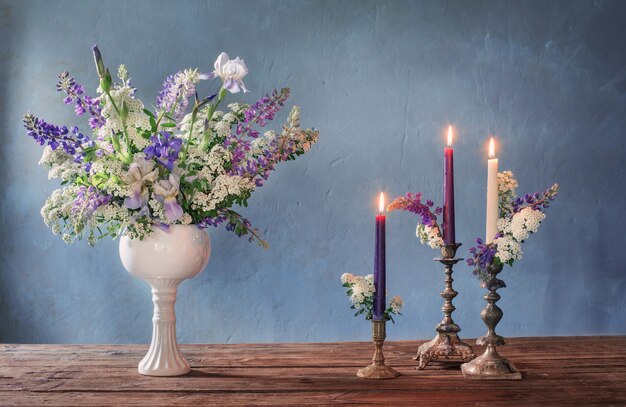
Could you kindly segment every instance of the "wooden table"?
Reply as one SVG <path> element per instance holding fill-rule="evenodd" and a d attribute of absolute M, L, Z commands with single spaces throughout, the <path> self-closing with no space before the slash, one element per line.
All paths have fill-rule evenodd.
<path fill-rule="evenodd" d="M 368 364 L 372 353 L 372 343 L 364 342 L 307 344 L 181 345 L 182 350 L 192 365 L 192 372 L 187 376 L 167 378 L 144 377 L 137 373 L 136 366 L 147 349 L 147 345 L 0 345 L 0 405 L 188 405 L 232 404 L 288 405 L 311 404 L 432 405 L 594 405 L 601 404 L 626 405 L 626 336 L 589 337 L 514 338 L 499 352 L 513 361 L 523 373 L 522 381 L 465 381 L 457 366 L 434 365 L 417 372 L 412 358 L 420 341 L 387 342 L 385 346 L 386 361 L 404 375 L 396 379 L 376 381 L 360 379 L 355 376 L 356 369 Z"/>

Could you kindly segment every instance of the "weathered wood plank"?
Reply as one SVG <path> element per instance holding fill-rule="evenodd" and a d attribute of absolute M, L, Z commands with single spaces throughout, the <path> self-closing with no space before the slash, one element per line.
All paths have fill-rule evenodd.
<path fill-rule="evenodd" d="M 387 361 L 403 374 L 399 379 L 385 381 L 370 381 L 356 378 L 355 371 L 369 362 L 373 347 L 370 342 L 293 344 L 182 345 L 182 349 L 192 364 L 193 372 L 184 377 L 154 378 L 138 375 L 136 366 L 146 350 L 147 345 L 0 345 L 0 405 L 113 405 L 168 404 L 173 405 L 196 404 L 208 405 L 241 404 L 245 405 L 358 404 L 380 404 L 499 405 L 509 403 L 517 405 L 560 404 L 575 405 L 613 404 L 626 406 L 626 336 L 604 337 L 513 338 L 500 352 L 515 362 L 525 375 L 522 381 L 493 382 L 464 380 L 457 366 L 435 364 L 422 371 L 414 370 L 415 363 L 411 358 L 421 341 L 388 342 L 385 346 Z"/>

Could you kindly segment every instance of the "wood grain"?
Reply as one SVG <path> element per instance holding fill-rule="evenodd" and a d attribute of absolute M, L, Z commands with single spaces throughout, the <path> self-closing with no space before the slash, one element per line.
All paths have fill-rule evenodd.
<path fill-rule="evenodd" d="M 522 381 L 465 381 L 457 365 L 434 364 L 422 371 L 417 371 L 412 357 L 421 341 L 401 341 L 385 343 L 386 362 L 404 375 L 394 380 L 374 381 L 356 378 L 356 370 L 368 364 L 373 350 L 372 342 L 209 345 L 181 345 L 182 350 L 192 365 L 192 372 L 187 376 L 167 378 L 144 377 L 137 373 L 136 365 L 147 350 L 147 345 L 0 345 L 0 405 L 51 405 L 56 406 L 89 405 L 324 405 L 333 404 L 374 405 L 530 405 L 626 405 L 626 336 L 588 337 L 514 338 L 499 353 L 512 360 L 523 373 Z"/>

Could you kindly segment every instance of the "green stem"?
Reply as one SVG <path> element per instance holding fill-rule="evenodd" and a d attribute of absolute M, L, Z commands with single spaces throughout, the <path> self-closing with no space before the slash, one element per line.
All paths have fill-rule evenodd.
<path fill-rule="evenodd" d="M 130 147 L 129 138 L 127 133 L 126 122 L 120 111 L 114 101 L 110 93 L 107 90 L 106 94 L 111 102 L 112 105 L 119 117 L 122 122 L 122 131 L 126 142 L 127 148 Z M 132 157 L 128 153 L 128 151 L 123 151 L 120 144 L 118 135 L 114 135 L 113 138 L 114 143 L 113 144 L 120 158 L 124 163 L 129 164 L 132 162 Z"/>
<path fill-rule="evenodd" d="M 193 108 L 188 138 L 187 138 L 181 152 L 181 159 L 182 163 L 184 163 L 187 155 L 188 148 L 192 138 L 193 134 L 193 130 L 195 123 L 198 109 L 198 105 L 197 100 L 194 104 L 194 108 Z"/>
<path fill-rule="evenodd" d="M 207 114 L 207 123 L 210 123 L 214 113 L 221 102 L 226 95 L 227 91 L 222 87 L 219 92 L 217 101 L 213 104 L 210 104 L 209 110 Z M 200 150 L 206 150 L 208 147 L 210 141 L 209 136 L 210 138 L 210 132 L 208 128 L 204 133 L 202 141 L 200 145 Z"/>

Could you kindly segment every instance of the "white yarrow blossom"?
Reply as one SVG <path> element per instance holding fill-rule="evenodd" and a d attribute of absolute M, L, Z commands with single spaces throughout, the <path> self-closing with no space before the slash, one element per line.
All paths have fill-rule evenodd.
<path fill-rule="evenodd" d="M 531 233 L 535 233 L 538 229 L 542 221 L 545 217 L 545 214 L 538 210 L 536 210 L 530 207 L 526 207 L 519 212 L 513 215 L 510 226 L 512 235 L 518 242 L 522 242 L 528 238 Z"/>
<path fill-rule="evenodd" d="M 213 79 L 219 76 L 223 81 L 225 89 L 232 93 L 237 93 L 241 91 L 245 93 L 248 91 L 243 82 L 243 78 L 248 74 L 248 70 L 243 59 L 237 57 L 233 60 L 230 59 L 227 53 L 222 52 L 215 61 L 214 65 L 215 71 L 207 75 L 209 79 Z"/>
<path fill-rule="evenodd" d="M 391 307 L 393 312 L 397 314 L 398 313 L 400 312 L 402 308 L 404 303 L 401 297 L 400 296 L 396 296 L 394 297 L 393 297 L 390 303 L 390 307 Z"/>

